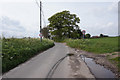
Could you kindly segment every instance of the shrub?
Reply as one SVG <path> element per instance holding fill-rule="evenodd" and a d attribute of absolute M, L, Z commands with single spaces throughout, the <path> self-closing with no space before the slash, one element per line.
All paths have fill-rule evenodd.
<path fill-rule="evenodd" d="M 54 42 L 51 40 L 45 39 L 44 38 L 42 42 L 40 42 L 40 39 L 30 38 L 19 39 L 15 38 L 10 38 L 8 39 L 3 39 L 2 42 L 2 62 L 3 60 L 2 67 L 2 71 L 3 73 L 15 67 L 19 64 L 24 62 L 33 56 L 39 53 L 40 52 L 45 50 L 53 46 L 54 46 Z"/>

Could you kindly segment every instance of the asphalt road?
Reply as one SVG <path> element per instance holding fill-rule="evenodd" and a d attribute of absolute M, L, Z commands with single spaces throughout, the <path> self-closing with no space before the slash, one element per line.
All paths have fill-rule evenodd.
<path fill-rule="evenodd" d="M 59 43 L 55 43 L 55 46 L 54 47 L 47 50 L 39 54 L 28 61 L 11 70 L 7 73 L 3 75 L 3 78 L 46 78 L 46 77 L 53 66 L 58 60 L 65 56 L 68 52 L 68 48 L 63 44 Z M 54 72 L 52 77 L 57 78 L 66 78 L 70 77 L 68 75 L 69 72 L 67 64 L 68 60 L 66 59 L 69 57 L 66 57 L 59 65 L 57 69 Z"/>

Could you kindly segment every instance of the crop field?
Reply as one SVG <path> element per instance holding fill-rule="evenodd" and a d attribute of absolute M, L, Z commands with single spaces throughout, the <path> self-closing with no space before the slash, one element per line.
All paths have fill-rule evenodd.
<path fill-rule="evenodd" d="M 45 50 L 53 46 L 54 46 L 54 42 L 50 40 L 46 39 L 43 39 L 42 43 L 41 41 L 40 43 L 40 39 L 34 38 L 27 38 L 21 39 L 13 38 L 5 39 L 5 37 L 2 41 L 2 57 L 1 55 L 2 59 L 2 71 L 3 73 L 10 70 L 11 69 L 15 67 L 21 63 L 25 62 L 27 60 L 33 56 L 39 53 L 40 52 Z"/>
<path fill-rule="evenodd" d="M 97 53 L 95 54 L 107 53 L 118 52 L 120 49 L 117 48 L 119 48 L 118 45 L 118 37 L 110 37 L 106 38 L 102 38 L 90 39 L 83 39 L 85 40 L 81 39 L 77 39 L 73 40 L 72 39 L 66 40 L 68 46 L 72 47 L 73 48 L 77 48 L 90 52 Z"/>

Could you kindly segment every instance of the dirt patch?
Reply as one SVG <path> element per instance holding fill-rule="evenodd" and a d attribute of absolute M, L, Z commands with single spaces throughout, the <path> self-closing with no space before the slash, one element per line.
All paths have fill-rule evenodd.
<path fill-rule="evenodd" d="M 91 73 L 89 69 L 83 60 L 79 57 L 78 53 L 75 52 L 75 50 L 69 48 L 69 53 L 75 54 L 71 56 L 69 56 L 69 61 L 70 65 L 69 63 L 71 69 L 70 73 L 71 71 L 70 75 L 74 78 L 83 78 L 87 80 L 88 77 L 88 79 L 91 78 L 95 78 L 92 73 Z"/>
<path fill-rule="evenodd" d="M 71 70 L 71 75 L 73 78 L 95 78 L 92 73 L 91 73 L 89 69 L 82 59 L 75 54 L 76 55 L 72 56 L 69 57 L 70 61 L 70 65 L 72 72 Z M 88 79 L 86 79 L 86 80 L 87 80 Z"/>
<path fill-rule="evenodd" d="M 120 77 L 120 72 L 118 72 L 118 67 L 116 67 L 116 65 L 112 63 L 108 60 L 108 55 L 109 57 L 109 58 L 113 58 L 118 57 L 118 52 L 112 53 L 100 54 L 96 54 L 89 52 L 81 50 L 75 49 L 74 49 L 76 53 L 80 54 L 78 55 L 83 55 L 90 58 L 93 58 L 96 63 L 101 65 L 110 70 L 114 73 L 115 73 L 115 74 L 117 78 Z"/>

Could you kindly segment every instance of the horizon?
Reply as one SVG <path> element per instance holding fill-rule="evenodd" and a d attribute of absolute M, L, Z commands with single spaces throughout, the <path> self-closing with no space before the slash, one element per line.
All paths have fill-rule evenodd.
<path fill-rule="evenodd" d="M 43 5 L 44 19 L 42 22 L 42 27 L 47 25 L 49 24 L 48 19 L 50 17 L 58 12 L 60 12 L 64 10 L 66 10 L 70 11 L 71 14 L 76 14 L 80 19 L 81 20 L 79 25 L 81 30 L 86 30 L 87 33 L 91 34 L 91 36 L 98 36 L 101 34 L 107 35 L 110 36 L 119 36 L 118 32 L 118 3 L 116 2 L 47 2 L 43 1 Z M 27 2 L 23 1 L 24 2 L 16 2 L 13 0 L 13 2 L 2 2 L 2 4 L 0 7 L 0 11 L 2 11 L 1 15 L 0 16 L 0 26 L 2 26 L 1 30 L 0 31 L 2 33 L 1 37 L 3 35 L 6 37 L 27 37 L 39 37 L 39 8 L 36 3 L 36 2 L 32 0 Z M 8 6 L 5 6 L 6 5 Z"/>

